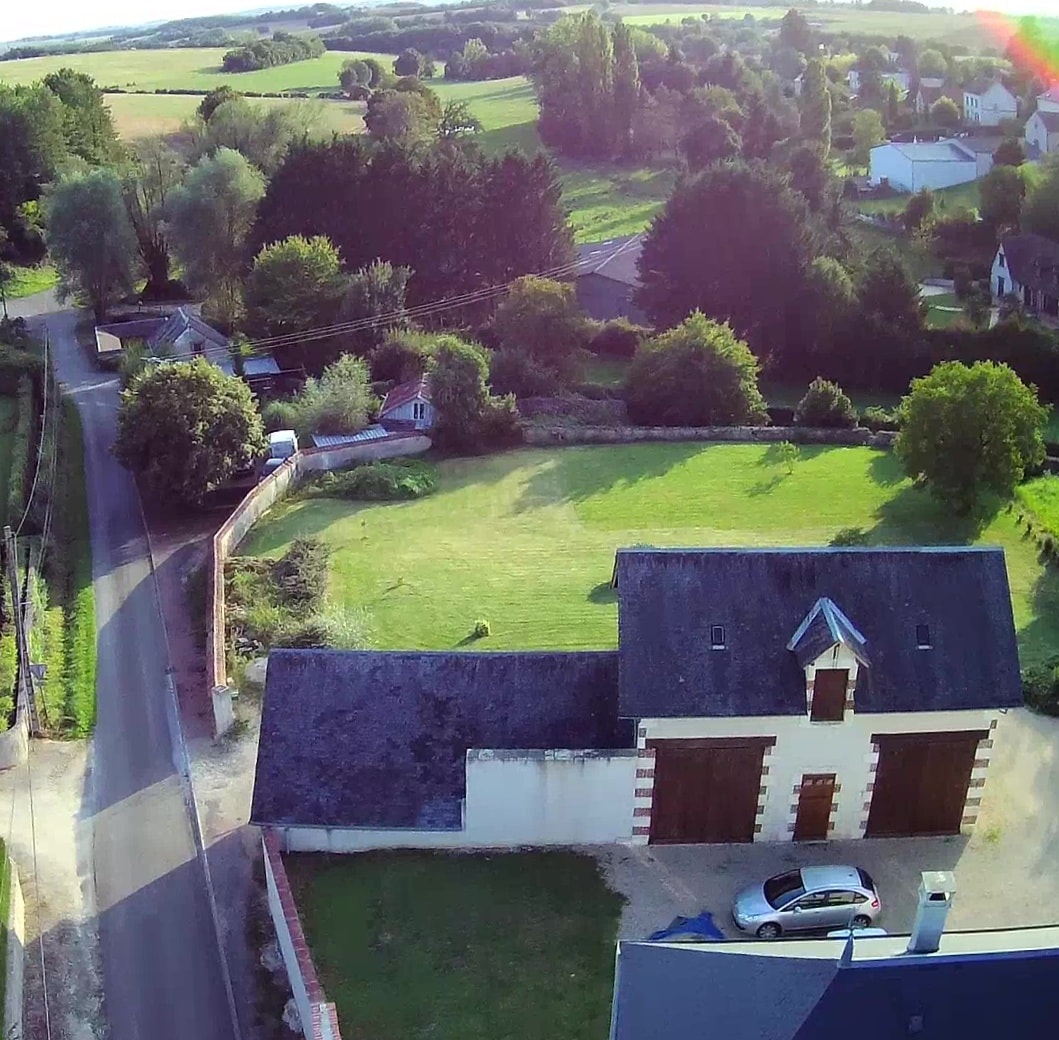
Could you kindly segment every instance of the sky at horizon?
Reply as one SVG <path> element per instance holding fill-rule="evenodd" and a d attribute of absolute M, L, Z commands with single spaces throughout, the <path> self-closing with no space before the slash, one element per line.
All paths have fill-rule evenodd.
<path fill-rule="evenodd" d="M 72 0 L 37 0 L 36 4 L 18 0 L 7 0 L 0 22 L 0 43 L 24 38 L 98 29 L 131 26 L 198 16 L 266 9 L 270 6 L 279 9 L 301 6 L 306 0 L 278 0 L 273 4 L 243 0 L 157 0 L 146 6 L 139 0 L 97 0 L 90 4 L 76 3 Z M 945 3 L 930 3 L 929 6 L 942 6 L 962 10 L 985 8 L 1011 15 L 1056 13 L 1056 0 L 961 0 Z"/>

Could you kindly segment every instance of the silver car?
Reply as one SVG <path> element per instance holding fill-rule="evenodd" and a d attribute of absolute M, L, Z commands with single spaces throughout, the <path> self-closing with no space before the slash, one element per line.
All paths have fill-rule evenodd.
<path fill-rule="evenodd" d="M 870 927 L 882 912 L 881 902 L 873 880 L 864 869 L 846 866 L 814 866 L 793 870 L 738 891 L 733 904 L 732 917 L 742 931 L 751 931 L 760 938 L 773 939 L 786 932 L 821 929 Z"/>

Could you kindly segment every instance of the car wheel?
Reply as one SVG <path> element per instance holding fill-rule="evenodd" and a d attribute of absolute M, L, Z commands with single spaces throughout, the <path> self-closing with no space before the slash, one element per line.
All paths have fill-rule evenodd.
<path fill-rule="evenodd" d="M 770 922 L 762 925 L 757 929 L 756 934 L 758 938 L 765 939 L 775 939 L 780 935 L 781 931 L 779 925 Z"/>
<path fill-rule="evenodd" d="M 855 929 L 860 929 L 869 927 L 872 923 L 871 918 L 865 915 L 857 915 L 852 920 L 852 927 Z"/>

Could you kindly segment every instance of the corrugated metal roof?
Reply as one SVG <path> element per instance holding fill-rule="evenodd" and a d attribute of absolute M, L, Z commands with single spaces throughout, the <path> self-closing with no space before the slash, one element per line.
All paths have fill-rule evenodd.
<path fill-rule="evenodd" d="M 372 425 L 354 434 L 313 434 L 311 438 L 315 447 L 320 448 L 333 448 L 382 439 L 390 435 L 388 431 L 378 425 Z"/>

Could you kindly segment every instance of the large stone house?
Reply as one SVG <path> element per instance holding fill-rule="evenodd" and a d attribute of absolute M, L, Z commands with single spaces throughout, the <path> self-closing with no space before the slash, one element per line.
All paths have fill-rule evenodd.
<path fill-rule="evenodd" d="M 282 650 L 270 654 L 251 821 L 277 830 L 286 849 L 340 852 L 389 847 L 439 848 L 565 845 L 585 842 L 666 843 L 748 842 L 957 833 L 974 825 L 1002 712 L 1021 703 L 1019 667 L 1004 556 L 998 549 L 712 550 L 620 549 L 614 571 L 619 603 L 619 650 L 590 653 L 343 652 Z"/>
<path fill-rule="evenodd" d="M 1030 311 L 1059 318 L 1059 243 L 1040 235 L 1029 233 L 1003 236 L 995 255 L 990 276 L 993 295 L 998 299 L 1013 295 Z"/>

